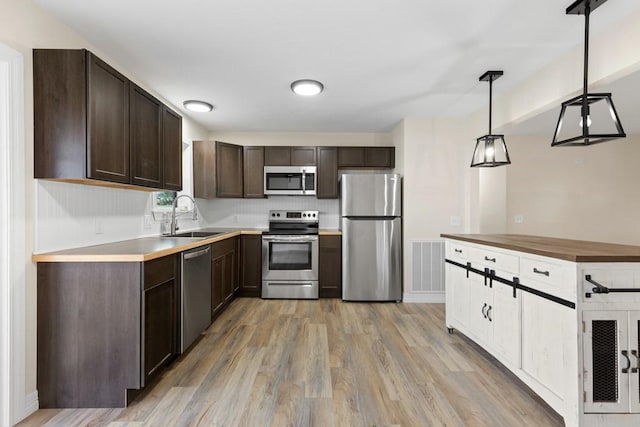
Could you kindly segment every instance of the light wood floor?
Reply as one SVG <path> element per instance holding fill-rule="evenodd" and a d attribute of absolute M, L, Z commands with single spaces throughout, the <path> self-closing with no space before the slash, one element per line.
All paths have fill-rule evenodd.
<path fill-rule="evenodd" d="M 173 365 L 150 391 L 125 409 L 40 410 L 19 425 L 76 426 L 121 426 L 384 426 L 561 426 L 563 421 L 520 382 L 502 368 L 488 355 L 459 334 L 447 335 L 444 319 L 444 304 L 344 303 L 338 300 L 302 301 L 247 299 L 242 298 L 235 301 L 209 329 L 192 351 Z"/>

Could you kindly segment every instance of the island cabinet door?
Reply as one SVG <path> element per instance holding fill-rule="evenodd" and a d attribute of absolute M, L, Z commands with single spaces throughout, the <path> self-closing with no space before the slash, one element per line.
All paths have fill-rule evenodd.
<path fill-rule="evenodd" d="M 469 328 L 473 335 L 478 339 L 478 343 L 484 346 L 491 347 L 492 335 L 492 323 L 491 319 L 492 301 L 492 293 L 487 281 L 482 277 L 471 273 L 469 281 L 470 286 L 469 295 Z"/>
<path fill-rule="evenodd" d="M 583 348 L 584 354 L 583 361 L 585 405 L 583 410 L 587 413 L 628 413 L 630 401 L 629 397 L 630 377 L 637 374 L 632 372 L 629 365 L 634 364 L 629 353 L 629 344 L 628 311 L 584 311 L 583 316 L 584 327 L 583 338 Z"/>
<path fill-rule="evenodd" d="M 630 411 L 634 413 L 640 413 L 640 311 L 633 311 L 629 313 L 629 347 L 631 355 L 631 360 L 632 366 L 635 370 L 632 369 L 630 377 Z"/>
<path fill-rule="evenodd" d="M 452 327 L 468 327 L 469 321 L 469 294 L 471 281 L 467 277 L 467 271 L 460 267 L 446 263 L 445 269 L 446 279 L 446 314 L 447 326 Z"/>
<path fill-rule="evenodd" d="M 560 398 L 565 398 L 565 389 L 568 385 L 568 368 L 565 368 L 566 360 L 570 360 L 571 333 L 566 332 L 571 330 L 570 325 L 575 323 L 575 310 L 555 302 L 527 292 L 522 292 L 522 351 L 522 369 L 541 384 Z"/>
<path fill-rule="evenodd" d="M 521 291 L 517 290 L 514 298 L 513 288 L 504 284 L 498 283 L 493 285 L 493 304 L 489 314 L 493 324 L 493 344 L 494 350 L 516 367 L 520 367 L 521 331 L 520 305 Z"/>

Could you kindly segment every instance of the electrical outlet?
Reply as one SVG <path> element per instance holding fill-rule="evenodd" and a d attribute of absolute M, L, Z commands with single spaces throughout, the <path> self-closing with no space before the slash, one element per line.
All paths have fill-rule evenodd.
<path fill-rule="evenodd" d="M 450 219 L 450 225 L 454 227 L 458 227 L 461 226 L 461 217 L 459 216 L 451 216 Z"/>
<path fill-rule="evenodd" d="M 514 222 L 517 224 L 522 224 L 524 221 L 524 216 L 519 214 L 514 216 Z"/>
<path fill-rule="evenodd" d="M 98 217 L 97 216 L 94 220 L 94 230 L 95 234 L 103 234 L 104 232 L 103 226 L 103 222 L 102 218 Z"/>
<path fill-rule="evenodd" d="M 232 219 L 233 223 L 238 223 L 238 215 L 233 215 Z"/>

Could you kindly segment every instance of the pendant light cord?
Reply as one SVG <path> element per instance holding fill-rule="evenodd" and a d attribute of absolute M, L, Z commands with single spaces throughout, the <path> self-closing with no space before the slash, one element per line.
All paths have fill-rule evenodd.
<path fill-rule="evenodd" d="M 582 110 L 581 115 L 583 124 L 582 129 L 583 135 L 585 138 L 588 134 L 588 127 L 587 123 L 589 106 L 588 105 L 588 73 L 589 51 L 589 19 L 591 10 L 590 5 L 590 0 L 585 0 L 585 30 L 584 53 L 584 64 L 583 89 Z"/>
<path fill-rule="evenodd" d="M 489 87 L 490 91 L 489 96 L 490 100 L 489 111 L 489 130 L 488 134 L 491 135 L 492 129 L 492 90 L 493 76 L 490 76 L 489 81 Z"/>

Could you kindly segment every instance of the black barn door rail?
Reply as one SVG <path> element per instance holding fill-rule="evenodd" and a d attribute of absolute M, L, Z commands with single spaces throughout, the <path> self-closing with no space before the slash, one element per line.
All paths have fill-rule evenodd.
<path fill-rule="evenodd" d="M 591 275 L 585 275 L 585 280 L 596 286 L 592 289 L 592 293 L 597 294 L 620 293 L 636 293 L 640 292 L 640 288 L 609 288 L 593 280 Z M 591 298 L 592 294 L 587 292 L 585 295 L 586 298 Z"/>
<path fill-rule="evenodd" d="M 521 284 L 519 278 L 515 277 L 511 280 L 505 279 L 496 275 L 494 270 L 487 269 L 483 270 L 476 269 L 472 267 L 470 262 L 462 264 L 445 258 L 445 262 L 464 269 L 467 271 L 467 277 L 469 277 L 469 273 L 471 272 L 484 277 L 486 285 L 486 280 L 489 279 L 489 283 L 497 282 L 513 287 L 513 296 L 516 297 L 516 290 L 518 289 L 573 309 L 575 309 L 575 303 L 572 302 Z"/>

